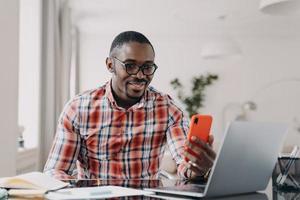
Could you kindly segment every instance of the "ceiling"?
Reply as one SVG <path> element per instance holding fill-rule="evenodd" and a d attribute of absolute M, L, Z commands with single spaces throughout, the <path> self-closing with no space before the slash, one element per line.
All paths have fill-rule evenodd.
<path fill-rule="evenodd" d="M 273 16 L 262 13 L 258 10 L 259 4 L 259 0 L 150 0 L 78 0 L 73 0 L 68 4 L 71 11 L 73 23 L 79 30 L 81 34 L 100 35 L 111 35 L 112 32 L 119 32 L 119 30 L 135 30 L 161 36 L 170 37 L 174 36 L 197 37 L 200 35 L 216 35 L 226 33 L 234 36 L 247 37 L 299 37 L 300 33 L 300 13 L 287 16 Z"/>

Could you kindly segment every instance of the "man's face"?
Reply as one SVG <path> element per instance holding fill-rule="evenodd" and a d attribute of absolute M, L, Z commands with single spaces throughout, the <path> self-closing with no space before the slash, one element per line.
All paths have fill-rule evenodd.
<path fill-rule="evenodd" d="M 143 95 L 145 91 L 150 83 L 154 75 L 144 75 L 141 70 L 135 75 L 129 75 L 126 71 L 125 67 L 120 62 L 127 63 L 136 64 L 140 66 L 144 64 L 149 64 L 154 63 L 154 58 L 155 56 L 152 48 L 148 43 L 128 42 L 130 43 L 125 43 L 120 47 L 115 49 L 112 54 L 115 58 L 108 58 L 106 62 L 107 67 L 109 71 L 113 73 L 112 80 L 112 87 L 114 92 L 121 100 L 126 101 L 134 101 L 140 99 Z"/>

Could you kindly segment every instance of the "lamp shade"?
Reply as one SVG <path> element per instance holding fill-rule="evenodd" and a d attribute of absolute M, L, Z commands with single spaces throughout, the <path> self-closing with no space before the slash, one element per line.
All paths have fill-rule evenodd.
<path fill-rule="evenodd" d="M 300 13 L 300 1 L 298 0 L 261 0 L 260 2 L 259 9 L 264 13 L 270 14 L 273 15 L 288 15 L 298 13 Z"/>
<path fill-rule="evenodd" d="M 202 46 L 201 51 L 200 53 L 202 58 L 207 59 L 221 59 L 231 57 L 237 57 L 241 55 L 243 53 L 242 52 L 238 44 L 233 40 L 229 38 L 220 38 L 209 41 Z"/>

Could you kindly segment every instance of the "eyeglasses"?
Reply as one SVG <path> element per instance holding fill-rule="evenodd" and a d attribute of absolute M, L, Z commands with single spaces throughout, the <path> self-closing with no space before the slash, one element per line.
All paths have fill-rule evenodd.
<path fill-rule="evenodd" d="M 111 58 L 113 58 L 120 62 L 125 69 L 128 74 L 131 75 L 136 75 L 141 70 L 143 74 L 149 76 L 149 75 L 153 75 L 158 67 L 157 66 L 156 64 L 152 63 L 146 63 L 142 65 L 139 66 L 135 63 L 125 63 L 118 59 L 119 58 L 113 57 Z"/>

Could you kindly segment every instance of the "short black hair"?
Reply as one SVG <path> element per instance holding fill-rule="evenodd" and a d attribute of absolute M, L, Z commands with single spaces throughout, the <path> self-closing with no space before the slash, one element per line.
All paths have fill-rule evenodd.
<path fill-rule="evenodd" d="M 111 54 L 113 50 L 117 47 L 121 47 L 124 43 L 135 42 L 142 43 L 146 43 L 150 45 L 151 46 L 154 53 L 154 49 L 151 43 L 147 38 L 146 36 L 141 33 L 134 31 L 126 31 L 117 35 L 114 39 L 111 45 L 110 51 L 110 55 Z"/>

